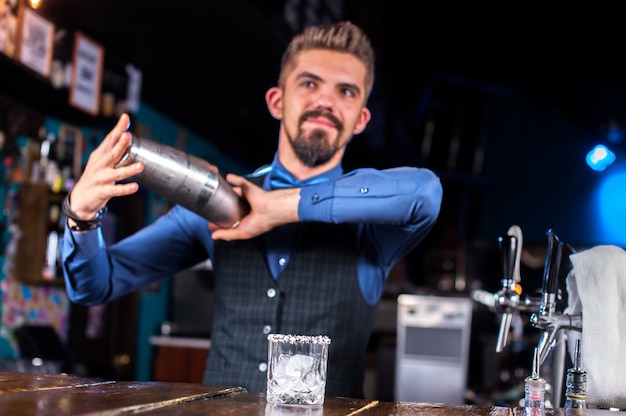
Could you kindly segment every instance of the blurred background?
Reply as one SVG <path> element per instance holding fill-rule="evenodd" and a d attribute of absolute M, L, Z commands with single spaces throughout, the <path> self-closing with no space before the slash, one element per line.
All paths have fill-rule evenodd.
<path fill-rule="evenodd" d="M 621 40 L 623 30 L 617 1 L 602 1 L 589 5 L 513 5 L 422 2 L 415 4 L 383 0 L 305 1 L 183 1 L 175 4 L 164 1 L 107 1 L 87 3 L 76 0 L 46 0 L 38 10 L 59 26 L 82 31 L 104 46 L 109 75 L 122 74 L 129 63 L 141 72 L 141 100 L 210 141 L 229 157 L 251 170 L 271 160 L 275 149 L 277 123 L 268 115 L 263 98 L 265 90 L 276 82 L 281 53 L 292 34 L 311 24 L 348 19 L 362 26 L 371 38 L 378 56 L 376 84 L 369 104 L 375 116 L 366 132 L 354 140 L 346 158 L 346 169 L 363 166 L 387 167 L 402 164 L 426 166 L 437 171 L 448 184 L 446 205 L 455 221 L 441 221 L 441 226 L 452 227 L 459 238 L 493 238 L 512 222 L 520 223 L 529 239 L 541 241 L 548 227 L 553 227 L 568 241 L 585 245 L 603 242 L 624 243 L 624 220 L 611 216 L 612 208 L 625 207 L 611 192 L 619 186 L 619 156 L 610 171 L 590 171 L 584 157 L 598 143 L 624 154 L 622 134 L 626 88 Z M 602 198 L 614 198 L 607 205 Z"/>
<path fill-rule="evenodd" d="M 623 138 L 626 115 L 626 62 L 623 51 L 624 21 L 619 1 L 598 1 L 588 4 L 417 2 L 374 0 L 236 0 L 178 1 L 148 0 L 120 1 L 43 0 L 36 6 L 15 0 L 0 0 L 5 17 L 0 19 L 0 47 L 1 128 L 5 161 L 5 278 L 3 282 L 3 328 L 9 357 L 18 343 L 10 329 L 29 323 L 51 324 L 90 374 L 131 379 L 153 378 L 158 349 L 149 337 L 170 332 L 177 315 L 186 335 L 203 340 L 211 335 L 198 316 L 173 299 L 205 292 L 211 296 L 210 271 L 202 268 L 189 273 L 198 283 L 165 283 L 106 307 L 85 309 L 67 304 L 58 275 L 45 279 L 19 265 L 24 250 L 11 245 L 16 230 L 33 221 L 11 209 L 23 201 L 28 175 L 20 180 L 15 164 L 29 154 L 29 143 L 35 142 L 35 156 L 49 133 L 80 144 L 78 161 L 64 162 L 76 174 L 87 155 L 114 123 L 119 108 L 131 112 L 137 132 L 212 160 L 225 172 L 245 173 L 271 161 L 275 150 L 278 124 L 265 109 L 264 92 L 276 83 L 282 51 L 293 34 L 312 24 L 349 20 L 361 26 L 370 37 L 377 53 L 376 81 L 369 105 L 373 113 L 372 123 L 349 145 L 343 168 L 409 165 L 428 167 L 440 176 L 445 189 L 441 216 L 431 235 L 392 272 L 384 297 L 392 304 L 373 341 L 373 368 L 380 371 L 396 354 L 396 296 L 401 293 L 465 296 L 475 289 L 497 292 L 503 279 L 497 240 L 514 224 L 524 231 L 522 279 L 527 294 L 541 289 L 548 230 L 552 230 L 575 251 L 601 244 L 626 245 L 626 145 Z M 475 400 L 504 401 L 509 388 L 519 395 L 515 381 L 530 371 L 529 350 L 538 332 L 531 328 L 524 332 L 530 338 L 498 365 L 503 356 L 490 356 L 499 321 L 499 315 L 477 302 L 474 306 L 468 384 Z M 88 113 L 67 102 L 73 85 L 66 72 L 75 63 L 74 36 L 78 32 L 103 49 L 102 97 L 112 97 L 114 110 Z M 131 233 L 167 209 L 168 203 L 147 192 L 112 204 L 108 237 L 112 241 Z M 34 70 L 19 52 L 19 35 L 14 50 L 10 46 L 11 25 L 21 29 L 19 8 L 24 4 L 45 20 L 32 25 L 31 42 L 52 45 L 49 71 Z M 379 380 L 371 389 L 373 396 L 391 398 L 390 385 Z M 59 198 L 37 198 L 46 214 Z M 50 216 L 34 214 L 49 233 Z M 130 97 L 139 98 L 139 105 L 130 106 Z"/>

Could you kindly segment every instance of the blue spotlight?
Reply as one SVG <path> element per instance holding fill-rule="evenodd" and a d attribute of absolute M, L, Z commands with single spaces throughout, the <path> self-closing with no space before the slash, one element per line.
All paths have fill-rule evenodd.
<path fill-rule="evenodd" d="M 596 201 L 598 210 L 596 215 L 593 216 L 592 222 L 598 221 L 593 227 L 594 233 L 597 233 L 597 238 L 605 244 L 615 244 L 626 247 L 626 214 L 626 194 L 623 189 L 626 189 L 626 171 L 623 167 L 615 166 L 611 173 L 606 174 L 599 185 Z"/>
<path fill-rule="evenodd" d="M 597 145 L 586 155 L 586 161 L 589 167 L 594 170 L 598 171 L 602 171 L 604 170 L 615 161 L 616 157 L 614 153 L 604 145 Z"/>

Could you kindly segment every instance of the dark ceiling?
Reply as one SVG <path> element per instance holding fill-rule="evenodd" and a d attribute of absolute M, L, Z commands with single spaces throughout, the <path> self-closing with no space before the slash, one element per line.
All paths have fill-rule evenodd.
<path fill-rule="evenodd" d="M 506 89 L 535 103 L 543 111 L 560 114 L 587 129 L 600 129 L 612 115 L 622 119 L 626 102 L 623 16 L 618 1 L 601 1 L 576 9 L 568 3 L 567 8 L 525 3 L 485 7 L 452 5 L 426 6 L 424 2 L 369 0 L 322 1 L 220 0 L 111 0 L 92 2 L 80 0 L 43 0 L 45 13 L 57 21 L 75 26 L 103 44 L 108 58 L 136 65 L 143 73 L 142 100 L 153 107 L 214 142 L 224 152 L 252 166 L 266 163 L 274 153 L 277 125 L 264 108 L 264 91 L 275 82 L 281 53 L 293 30 L 309 21 L 349 19 L 362 26 L 371 37 L 378 54 L 378 74 L 373 97 L 374 117 L 380 107 L 404 116 L 401 120 L 414 121 L 424 103 L 426 86 L 439 78 L 456 79 L 481 89 Z"/>

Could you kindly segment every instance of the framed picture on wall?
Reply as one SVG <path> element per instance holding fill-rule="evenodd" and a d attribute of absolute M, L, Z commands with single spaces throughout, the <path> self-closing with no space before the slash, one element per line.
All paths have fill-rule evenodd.
<path fill-rule="evenodd" d="M 14 58 L 16 49 L 17 49 L 18 25 L 18 1 L 0 0 L 0 51 L 9 57 Z"/>
<path fill-rule="evenodd" d="M 48 77 L 50 73 L 50 69 L 53 50 L 54 25 L 31 9 L 26 6 L 22 6 L 18 56 L 18 61 L 43 76 Z"/>
<path fill-rule="evenodd" d="M 92 115 L 97 116 L 100 110 L 101 94 L 101 87 L 104 57 L 104 48 L 99 44 L 83 34 L 79 30 L 75 33 L 72 69 L 72 75 L 70 83 L 70 104 Z"/>

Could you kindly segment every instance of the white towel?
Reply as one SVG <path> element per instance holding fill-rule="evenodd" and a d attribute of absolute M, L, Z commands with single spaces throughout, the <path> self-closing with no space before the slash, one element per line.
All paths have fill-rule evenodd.
<path fill-rule="evenodd" d="M 582 313 L 582 333 L 575 331 L 568 331 L 569 352 L 573 358 L 576 338 L 581 338 L 581 349 L 582 367 L 587 373 L 587 403 L 603 407 L 615 407 L 626 410 L 626 251 L 619 247 L 610 245 L 600 245 L 569 256 L 573 266 L 567 278 L 568 305 L 564 312 L 568 314 Z"/>

